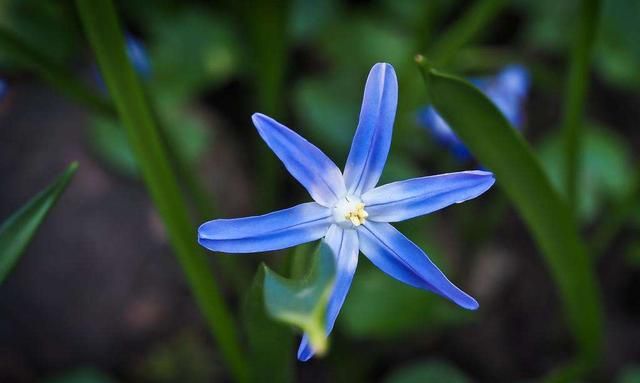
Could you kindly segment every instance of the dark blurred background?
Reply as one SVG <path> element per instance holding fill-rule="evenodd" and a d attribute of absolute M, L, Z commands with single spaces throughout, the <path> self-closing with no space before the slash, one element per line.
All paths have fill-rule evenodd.
<path fill-rule="evenodd" d="M 476 1 L 326 1 L 230 2 L 134 0 L 116 2 L 130 43 L 141 51 L 142 59 L 129 52 L 177 149 L 197 170 L 220 217 L 231 217 L 257 214 L 307 200 L 304 190 L 279 167 L 272 177 L 279 190 L 272 196 L 260 186 L 261 163 L 271 159 L 250 123 L 253 111 L 270 113 L 311 140 L 342 165 L 355 129 L 365 76 L 376 61 L 393 63 L 401 84 L 393 147 L 382 182 L 480 167 L 472 160 L 461 161 L 441 146 L 418 121 L 417 114 L 425 102 L 424 86 L 412 60 L 417 52 L 437 52 L 439 44 Z M 171 251 L 161 221 L 147 195 L 121 126 L 69 98 L 0 52 L 0 76 L 9 89 L 0 101 L 0 220 L 6 218 L 73 161 L 80 162 L 79 172 L 11 275 L 0 288 L 0 382 L 225 382 L 229 379 Z M 299 382 L 413 382 L 407 369 L 428 369 L 433 382 L 509 382 L 534 380 L 566 361 L 574 351 L 555 286 L 531 237 L 498 188 L 480 199 L 402 225 L 403 231 L 430 254 L 448 275 L 482 304 L 478 312 L 465 312 L 437 297 L 403 286 L 362 261 L 333 336 L 328 357 L 296 365 Z M 602 6 L 588 93 L 580 218 L 588 238 L 605 213 L 633 187 L 640 145 L 640 3 L 634 0 L 604 0 Z M 497 2 L 473 37 L 452 55 L 445 67 L 462 76 L 492 76 L 505 65 L 516 63 L 527 67 L 532 83 L 526 100 L 523 136 L 537 150 L 554 181 L 562 179 L 559 132 L 569 47 L 578 1 L 516 0 Z M 595 264 L 606 310 L 604 363 L 587 382 L 640 382 L 640 240 L 640 209 L 635 203 L 633 216 L 607 245 Z M 0 0 L 0 22 L 99 92 L 106 92 L 71 1 Z M 267 255 L 213 255 L 236 261 L 251 275 L 260 261 L 282 262 L 282 254 Z M 230 294 L 232 279 L 215 267 L 233 308 L 242 306 L 242 299 Z"/>

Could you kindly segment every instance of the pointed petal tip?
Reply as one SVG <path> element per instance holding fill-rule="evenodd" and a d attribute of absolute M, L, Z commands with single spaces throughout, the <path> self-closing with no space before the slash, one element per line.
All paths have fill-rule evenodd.
<path fill-rule="evenodd" d="M 308 348 L 302 348 L 298 351 L 297 358 L 300 362 L 307 362 L 312 358 L 313 354 L 312 352 L 308 352 L 307 349 Z"/>
<path fill-rule="evenodd" d="M 463 308 L 469 310 L 474 311 L 478 309 L 479 307 L 479 303 L 472 297 L 467 295 L 466 298 L 457 302 L 456 303 Z"/>
<path fill-rule="evenodd" d="M 269 122 L 272 119 L 266 115 L 256 112 L 257 113 L 253 113 L 251 117 L 252 121 L 256 127 L 256 128 L 260 129 L 260 125 L 265 122 Z"/>

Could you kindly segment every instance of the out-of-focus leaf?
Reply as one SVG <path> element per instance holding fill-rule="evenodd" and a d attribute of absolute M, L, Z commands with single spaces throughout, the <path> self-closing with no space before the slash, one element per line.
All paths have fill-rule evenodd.
<path fill-rule="evenodd" d="M 601 23 L 598 43 L 596 49 L 596 65 L 607 78 L 615 84 L 622 87 L 640 87 L 640 50 L 640 24 L 637 19 L 640 14 L 640 2 L 633 0 L 603 0 Z"/>
<path fill-rule="evenodd" d="M 446 362 L 430 360 L 415 363 L 411 365 L 398 369 L 385 379 L 383 383 L 467 383 L 471 380 L 463 373 L 454 366 Z"/>
<path fill-rule="evenodd" d="M 640 383 L 640 366 L 634 366 L 636 365 L 625 368 L 624 370 L 620 376 L 617 381 L 617 383 Z"/>
<path fill-rule="evenodd" d="M 296 87 L 294 100 L 299 117 L 303 123 L 306 135 L 330 154 L 343 156 L 348 152 L 358 119 L 358 108 L 357 96 L 353 91 L 354 87 L 349 87 L 349 83 L 321 78 L 309 78 L 299 82 Z"/>
<path fill-rule="evenodd" d="M 297 327 L 308 334 L 310 342 L 317 354 L 322 355 L 327 350 L 326 319 L 326 307 L 332 290 L 335 277 L 335 258 L 330 248 L 322 242 L 314 255 L 314 262 L 310 272 L 304 279 L 294 280 L 283 278 L 265 266 L 264 287 L 264 299 L 267 312 L 272 318 Z"/>
<path fill-rule="evenodd" d="M 231 24 L 226 19 L 213 15 L 205 9 L 190 8 L 173 14 L 158 18 L 152 25 L 150 40 L 150 55 L 154 70 L 154 77 L 151 83 L 152 88 L 156 97 L 181 101 L 206 87 L 215 85 L 234 74 L 238 65 L 238 42 Z"/>
<path fill-rule="evenodd" d="M 103 373 L 96 369 L 89 367 L 84 368 L 80 368 L 53 378 L 47 379 L 42 383 L 115 383 L 115 381 Z"/>
<path fill-rule="evenodd" d="M 74 53 L 77 47 L 76 30 L 77 25 L 73 21 L 73 13 L 66 8 L 63 2 L 45 2 L 37 0 L 5 0 L 0 2 L 0 25 L 12 31 L 31 46 L 37 47 L 38 51 L 58 64 L 62 64 Z M 0 65 L 14 65 L 13 60 L 0 50 Z"/>
<path fill-rule="evenodd" d="M 136 364 L 134 371 L 135 378 L 130 380 L 137 381 L 143 381 L 159 383 L 185 382 L 194 383 L 202 383 L 218 381 L 223 373 L 216 357 L 216 353 L 206 338 L 202 337 L 199 331 L 189 328 L 181 330 L 169 339 L 163 339 L 146 352 L 141 361 Z"/>
<path fill-rule="evenodd" d="M 585 130 L 586 135 L 583 139 L 582 157 L 580 163 L 582 167 L 580 171 L 581 179 L 578 180 L 578 189 L 581 197 L 578 209 L 581 219 L 589 223 L 594 219 L 605 203 L 622 197 L 628 193 L 632 187 L 633 179 L 630 175 L 634 172 L 627 143 L 611 130 L 594 125 L 588 125 Z M 564 163 L 566 158 L 563 154 L 563 146 L 562 139 L 555 131 L 543 144 L 539 151 L 541 161 L 550 179 L 558 191 L 564 194 L 566 191 L 564 185 L 566 167 Z"/>
<path fill-rule="evenodd" d="M 197 115 L 188 110 L 181 109 L 174 105 L 168 105 L 158 108 L 159 113 L 165 127 L 164 132 L 179 156 L 185 160 L 187 164 L 194 165 L 211 144 L 212 137 L 204 122 Z M 131 177 L 139 176 L 137 163 L 129 144 L 124 127 L 119 123 L 111 119 L 99 117 L 95 117 L 92 122 L 90 133 L 91 144 L 97 155 L 101 157 L 106 164 L 121 174 Z"/>
<path fill-rule="evenodd" d="M 53 183 L 34 197 L 24 206 L 5 221 L 0 227 L 0 284 L 5 279 L 7 275 L 17 262 L 31 240 L 51 209 L 55 204 L 75 173 L 78 167 L 77 163 L 72 163 L 63 174 L 58 177 Z"/>
<path fill-rule="evenodd" d="M 251 368 L 250 381 L 255 383 L 266 382 L 280 382 L 285 383 L 294 381 L 293 356 L 293 335 L 291 329 L 287 326 L 272 319 L 267 315 L 264 299 L 264 283 L 266 266 L 261 266 L 255 276 L 244 306 L 244 325 L 246 330 L 249 347 L 249 357 Z"/>
<path fill-rule="evenodd" d="M 390 278 L 379 270 L 372 268 L 365 268 L 361 266 L 357 276 L 354 280 L 347 299 L 339 318 L 339 325 L 344 332 L 355 338 L 385 338 L 405 336 L 416 333 L 437 332 L 447 327 L 463 323 L 469 319 L 470 315 L 452 304 L 433 294 L 405 285 Z"/>
<path fill-rule="evenodd" d="M 533 154 L 531 148 L 509 123 L 490 100 L 475 87 L 462 79 L 435 71 L 424 59 L 419 57 L 418 61 L 423 72 L 428 95 L 433 105 L 479 161 L 496 175 L 497 182 L 515 206 L 537 243 L 550 269 L 561 294 L 569 327 L 573 332 L 579 348 L 578 363 L 581 368 L 588 368 L 599 357 L 602 341 L 602 310 L 597 286 L 591 262 L 583 242 L 579 236 L 575 220 L 567 204 L 554 189 L 539 161 Z"/>
<path fill-rule="evenodd" d="M 573 28 L 573 24 L 565 21 L 574 17 L 577 12 L 578 0 L 572 0 L 558 1 L 550 0 L 515 0 L 515 6 L 520 8 L 527 16 L 524 28 L 525 39 L 532 45 L 550 50 L 557 51 L 565 48 L 568 44 L 572 35 Z"/>
<path fill-rule="evenodd" d="M 627 264 L 635 268 L 640 268 L 640 240 L 636 240 L 629 244 L 626 249 L 625 254 L 625 259 L 627 262 Z"/>
<path fill-rule="evenodd" d="M 407 58 L 413 55 L 412 36 L 393 26 L 373 17 L 368 18 L 357 16 L 350 19 L 349 22 L 337 23 L 331 28 L 323 38 L 321 44 L 323 49 L 334 62 L 337 70 L 349 72 L 360 75 L 351 80 L 360 85 L 357 89 L 362 86 L 362 77 L 374 62 L 388 62 L 395 65 L 408 62 Z"/>
<path fill-rule="evenodd" d="M 289 20 L 291 24 L 289 29 L 294 38 L 299 41 L 307 41 L 315 37 L 318 33 L 324 29 L 334 20 L 338 17 L 337 14 L 340 10 L 340 2 L 333 0 L 318 1 L 294 0 L 291 4 Z"/>
<path fill-rule="evenodd" d="M 90 136 L 91 144 L 97 154 L 105 163 L 108 166 L 120 173 L 130 177 L 138 176 L 138 168 L 137 163 L 129 145 L 125 130 L 120 124 L 111 119 L 100 117 L 95 117 L 90 126 Z"/>

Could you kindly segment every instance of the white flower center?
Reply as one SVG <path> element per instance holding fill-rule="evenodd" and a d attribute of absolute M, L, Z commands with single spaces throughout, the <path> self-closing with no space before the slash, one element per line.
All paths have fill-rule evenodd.
<path fill-rule="evenodd" d="M 364 209 L 365 206 L 359 198 L 349 195 L 339 201 L 333 208 L 333 216 L 336 224 L 337 224 L 344 228 L 352 229 L 361 225 L 364 224 L 368 214 Z"/>

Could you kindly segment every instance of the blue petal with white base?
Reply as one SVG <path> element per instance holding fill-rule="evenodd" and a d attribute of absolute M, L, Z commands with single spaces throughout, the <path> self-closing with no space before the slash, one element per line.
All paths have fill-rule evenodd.
<path fill-rule="evenodd" d="M 203 224 L 198 231 L 198 242 L 209 250 L 236 253 L 256 252 L 276 250 L 323 238 L 333 251 L 336 258 L 336 282 L 327 306 L 326 329 L 327 335 L 331 332 L 340 310 L 346 299 L 358 263 L 358 255 L 361 251 L 375 265 L 393 278 L 417 288 L 436 293 L 467 309 L 477 309 L 478 303 L 448 280 L 422 250 L 388 223 L 409 219 L 476 197 L 490 188 L 494 181 L 492 173 L 481 171 L 470 171 L 418 178 L 375 187 L 380 178 L 389 150 L 398 95 L 396 76 L 392 65 L 381 63 L 373 66 L 366 83 L 362 108 L 359 121 L 343 175 L 334 163 L 316 147 L 296 133 L 271 118 L 261 114 L 253 114 L 253 120 L 258 132 L 292 175 L 304 186 L 315 201 L 261 216 L 235 219 L 218 219 Z M 315 354 L 304 334 L 298 352 L 298 360 L 307 361 Z"/>
<path fill-rule="evenodd" d="M 304 186 L 315 201 L 325 206 L 330 206 L 346 194 L 344 180 L 340 171 L 336 165 L 319 149 L 299 135 L 273 119 L 257 112 L 252 118 L 255 125 L 260 135 L 283 163 L 292 176 Z"/>
<path fill-rule="evenodd" d="M 387 184 L 376 188 L 364 194 L 362 199 L 371 220 L 386 222 L 396 222 L 431 213 L 455 203 L 459 203 L 474 198 L 483 193 L 492 186 L 495 181 L 493 174 L 485 171 L 467 171 L 454 173 L 423 177 Z"/>
<path fill-rule="evenodd" d="M 382 63 L 374 65 L 367 80 L 358 124 L 344 171 L 345 179 L 350 194 L 360 194 L 369 190 L 377 184 L 385 164 L 390 146 L 393 126 L 397 104 L 398 89 L 396 75 L 391 65 Z"/>
<path fill-rule="evenodd" d="M 200 244 L 210 250 L 231 253 L 245 253 L 277 250 L 316 240 L 324 237 L 331 223 L 331 212 L 326 208 L 314 202 L 310 202 L 260 216 L 232 219 L 219 219 L 203 223 L 198 230 L 198 239 Z"/>

